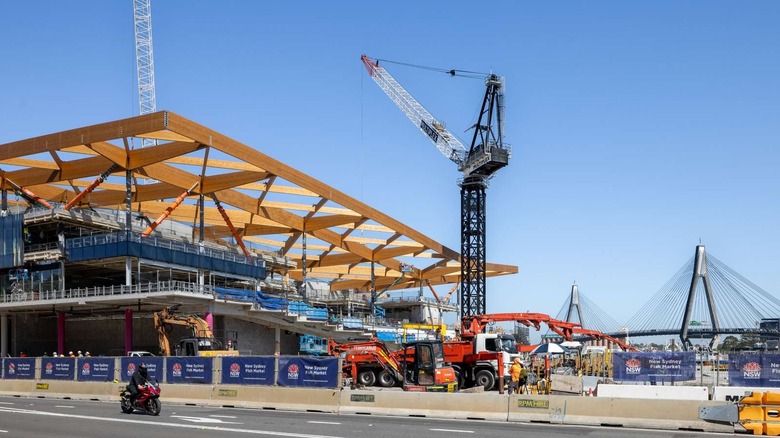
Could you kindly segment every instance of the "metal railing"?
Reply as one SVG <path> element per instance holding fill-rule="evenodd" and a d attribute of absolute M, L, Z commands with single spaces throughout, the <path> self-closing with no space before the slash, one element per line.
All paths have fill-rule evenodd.
<path fill-rule="evenodd" d="M 67 239 L 65 248 L 81 248 L 93 246 L 124 242 L 132 242 L 144 245 L 166 249 L 193 254 L 200 254 L 217 259 L 261 267 L 265 267 L 265 261 L 261 259 L 252 257 L 250 258 L 243 255 L 227 251 L 222 251 L 198 245 L 154 236 L 142 237 L 142 233 L 132 232 L 116 232 L 112 233 L 93 235 Z"/>
<path fill-rule="evenodd" d="M 142 283 L 128 286 L 124 285 L 100 286 L 68 289 L 63 291 L 57 290 L 44 290 L 32 291 L 12 290 L 0 296 L 0 302 L 7 303 L 29 302 L 51 300 L 76 299 L 110 296 L 179 292 L 195 295 L 213 295 L 213 287 L 209 285 L 199 285 L 195 283 L 171 280 L 158 282 Z"/>

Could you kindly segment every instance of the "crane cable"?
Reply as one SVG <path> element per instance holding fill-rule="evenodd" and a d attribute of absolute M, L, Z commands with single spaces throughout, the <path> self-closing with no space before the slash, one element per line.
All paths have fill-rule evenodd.
<path fill-rule="evenodd" d="M 472 79 L 481 79 L 481 80 L 490 75 L 489 73 L 485 73 L 465 70 L 453 69 L 446 69 L 415 64 L 376 58 L 377 59 L 373 59 L 377 65 L 381 62 L 389 63 L 426 70 L 448 74 L 451 76 L 457 76 Z"/>

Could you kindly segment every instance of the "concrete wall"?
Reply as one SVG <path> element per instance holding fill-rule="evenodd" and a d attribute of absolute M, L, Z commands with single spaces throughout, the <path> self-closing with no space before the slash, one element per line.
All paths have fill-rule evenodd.
<path fill-rule="evenodd" d="M 89 351 L 92 356 L 120 356 L 125 354 L 125 322 L 123 315 L 115 318 L 98 318 L 70 316 L 66 321 L 65 346 L 65 355 L 70 351 Z M 41 314 L 13 315 L 10 322 L 9 351 L 12 356 L 18 356 L 22 351 L 31 356 L 51 355 L 57 348 L 57 317 L 53 313 Z M 268 355 L 274 353 L 274 328 L 225 316 L 215 316 L 215 334 L 220 338 L 225 332 L 234 331 L 238 333 L 239 349 L 243 353 L 257 355 Z M 159 350 L 158 337 L 151 314 L 138 314 L 133 317 L 133 350 L 145 350 L 157 354 Z M 298 354 L 298 335 L 281 330 L 281 354 Z M 188 328 L 181 326 L 173 326 L 169 338 L 172 350 L 181 339 L 193 335 Z"/>
<path fill-rule="evenodd" d="M 275 328 L 230 317 L 225 317 L 223 322 L 225 331 L 236 331 L 238 334 L 238 348 L 241 354 L 262 355 L 270 355 L 274 354 L 275 332 Z M 280 346 L 282 355 L 294 355 L 298 354 L 299 348 L 299 339 L 297 335 L 293 333 L 288 333 L 284 330 L 281 330 L 280 339 L 281 344 Z"/>

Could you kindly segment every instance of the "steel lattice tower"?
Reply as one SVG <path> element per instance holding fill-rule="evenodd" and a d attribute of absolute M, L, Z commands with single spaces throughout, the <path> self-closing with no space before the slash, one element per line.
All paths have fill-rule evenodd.
<path fill-rule="evenodd" d="M 153 55 L 151 11 L 151 0 L 134 0 L 133 4 L 134 8 L 134 21 L 136 52 L 136 59 L 140 115 L 156 112 L 156 102 Z M 157 145 L 156 140 L 150 139 L 143 139 L 143 147 Z"/>

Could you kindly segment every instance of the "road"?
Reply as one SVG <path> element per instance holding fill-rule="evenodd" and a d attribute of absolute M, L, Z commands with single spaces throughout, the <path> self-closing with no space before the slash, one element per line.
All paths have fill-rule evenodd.
<path fill-rule="evenodd" d="M 163 436 L 176 438 L 257 436 L 307 438 L 391 438 L 404 437 L 447 438 L 477 436 L 496 438 L 526 436 L 536 438 L 547 438 L 566 436 L 586 436 L 590 438 L 620 438 L 630 434 L 632 438 L 691 437 L 725 436 L 713 433 L 658 431 L 541 424 L 448 420 L 422 418 L 332 414 L 228 408 L 216 408 L 166 404 L 163 398 L 163 412 L 157 417 L 136 413 L 130 415 L 122 413 L 118 403 L 73 400 L 0 397 L 0 436 L 33 438 L 70 437 L 74 438 Z"/>

